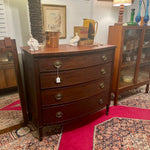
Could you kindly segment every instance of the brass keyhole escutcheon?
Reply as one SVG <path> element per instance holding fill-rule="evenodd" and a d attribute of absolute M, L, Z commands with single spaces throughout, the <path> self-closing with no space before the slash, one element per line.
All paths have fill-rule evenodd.
<path fill-rule="evenodd" d="M 54 62 L 54 67 L 58 69 L 62 67 L 62 62 L 58 60 Z"/>

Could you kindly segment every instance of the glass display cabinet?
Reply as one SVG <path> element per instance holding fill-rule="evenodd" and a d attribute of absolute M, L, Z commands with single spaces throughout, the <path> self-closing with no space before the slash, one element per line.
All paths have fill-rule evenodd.
<path fill-rule="evenodd" d="M 114 101 L 114 105 L 117 105 L 118 97 L 119 94 L 131 89 L 136 88 L 138 87 L 146 84 L 146 91 L 147 93 L 149 89 L 150 77 L 150 27 L 132 26 L 121 26 L 114 25 L 116 26 L 110 26 L 109 29 L 108 44 L 112 44 L 117 46 L 115 56 L 114 69 L 113 73 L 113 77 L 112 92 L 115 96 Z"/>

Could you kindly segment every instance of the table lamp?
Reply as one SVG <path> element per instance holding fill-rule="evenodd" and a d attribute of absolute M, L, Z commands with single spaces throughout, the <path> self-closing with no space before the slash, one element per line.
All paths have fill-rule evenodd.
<path fill-rule="evenodd" d="M 118 23 L 115 24 L 118 25 L 122 25 L 123 23 L 123 16 L 124 10 L 124 6 L 128 6 L 132 4 L 132 0 L 113 0 L 113 6 L 120 6 L 119 15 L 118 19 Z"/>

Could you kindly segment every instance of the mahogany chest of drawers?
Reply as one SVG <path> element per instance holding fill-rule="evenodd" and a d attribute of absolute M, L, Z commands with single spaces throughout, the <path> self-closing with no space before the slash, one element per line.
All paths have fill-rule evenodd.
<path fill-rule="evenodd" d="M 40 49 L 39 51 L 31 52 L 28 47 L 23 47 L 23 53 L 24 75 L 26 91 L 27 101 L 29 116 L 30 120 L 37 126 L 39 130 L 40 138 L 42 137 L 42 128 L 47 125 L 55 123 L 61 123 L 93 113 L 101 109 L 106 106 L 107 110 L 106 109 L 107 114 L 108 112 L 110 101 L 111 81 L 112 73 L 112 69 L 114 58 L 115 46 L 108 45 L 104 46 L 83 46 L 75 47 L 68 45 L 60 45 L 59 48 L 53 48 L 45 47 Z"/>

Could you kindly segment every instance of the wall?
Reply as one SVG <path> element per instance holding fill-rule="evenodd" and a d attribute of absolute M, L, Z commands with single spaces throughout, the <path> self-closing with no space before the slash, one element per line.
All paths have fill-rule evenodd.
<path fill-rule="evenodd" d="M 119 7 L 113 7 L 113 3 L 111 1 L 83 0 L 54 0 L 41 0 L 41 4 L 45 4 L 66 5 L 67 9 L 66 13 L 67 15 L 67 19 L 66 17 L 67 23 L 67 38 L 65 39 L 60 39 L 60 44 L 69 43 L 71 37 L 73 37 L 74 27 L 75 26 L 82 26 L 83 24 L 83 18 L 92 18 L 98 21 L 99 25 L 98 33 L 97 34 L 95 38 L 95 42 L 103 43 L 105 44 L 107 43 L 108 35 L 108 29 L 110 25 L 113 25 L 118 21 Z M 4 0 L 7 1 L 8 14 L 7 14 L 9 22 L 10 36 L 16 39 L 17 41 L 17 46 L 20 47 L 24 45 L 25 45 L 29 38 L 30 30 L 30 25 L 28 15 L 28 1 L 26 0 Z M 128 7 L 125 8 L 124 17 L 124 22 L 126 22 L 130 20 L 131 7 L 132 8 L 136 8 L 136 11 L 135 16 L 137 13 L 139 0 L 134 0 L 134 4 L 132 6 Z M 143 15 L 143 10 L 142 12 Z M 143 9 L 143 5 L 142 8 Z"/>
<path fill-rule="evenodd" d="M 118 21 L 118 14 L 119 8 L 117 7 L 113 7 L 113 2 L 109 1 L 101 1 L 93 0 L 93 19 L 97 21 L 98 21 L 99 27 L 97 35 L 95 37 L 95 42 L 102 43 L 102 44 L 106 44 L 107 42 L 108 33 L 108 29 L 109 25 L 114 25 L 114 23 Z"/>
<path fill-rule="evenodd" d="M 62 5 L 66 5 L 66 10 L 67 18 L 66 16 L 67 25 L 66 27 L 67 31 L 67 35 L 66 39 L 60 39 L 59 42 L 61 44 L 67 43 L 68 44 L 72 36 L 73 38 L 74 34 L 74 26 L 82 26 L 83 24 L 83 18 L 91 18 L 92 16 L 92 0 L 87 0 L 89 1 L 85 0 L 41 0 L 41 4 L 49 4 Z"/>
<path fill-rule="evenodd" d="M 108 35 L 108 30 L 110 25 L 114 25 L 114 23 L 118 22 L 119 7 L 115 7 L 113 6 L 113 2 L 109 1 L 101 1 L 93 0 L 93 19 L 97 20 L 99 24 L 99 29 L 97 35 L 95 37 L 95 42 L 97 42 L 105 44 L 107 43 Z M 124 11 L 124 15 L 123 17 L 124 23 L 127 22 L 131 21 L 130 20 L 131 9 L 134 8 L 135 8 L 135 16 L 136 16 L 138 11 L 139 5 L 139 0 L 134 0 L 134 2 L 131 6 L 125 7 Z M 145 14 L 143 4 L 142 5 L 141 16 L 144 16 Z M 147 0 L 144 0 L 146 5 Z M 148 25 L 150 25 L 150 21 L 149 20 Z"/>
<path fill-rule="evenodd" d="M 20 53 L 20 47 L 23 47 L 21 46 L 26 45 L 26 43 L 29 38 L 30 28 L 28 14 L 28 4 L 27 0 L 5 0 L 6 7 L 7 13 L 8 29 L 8 34 L 11 38 L 16 39 L 17 47 L 17 48 Z"/>

